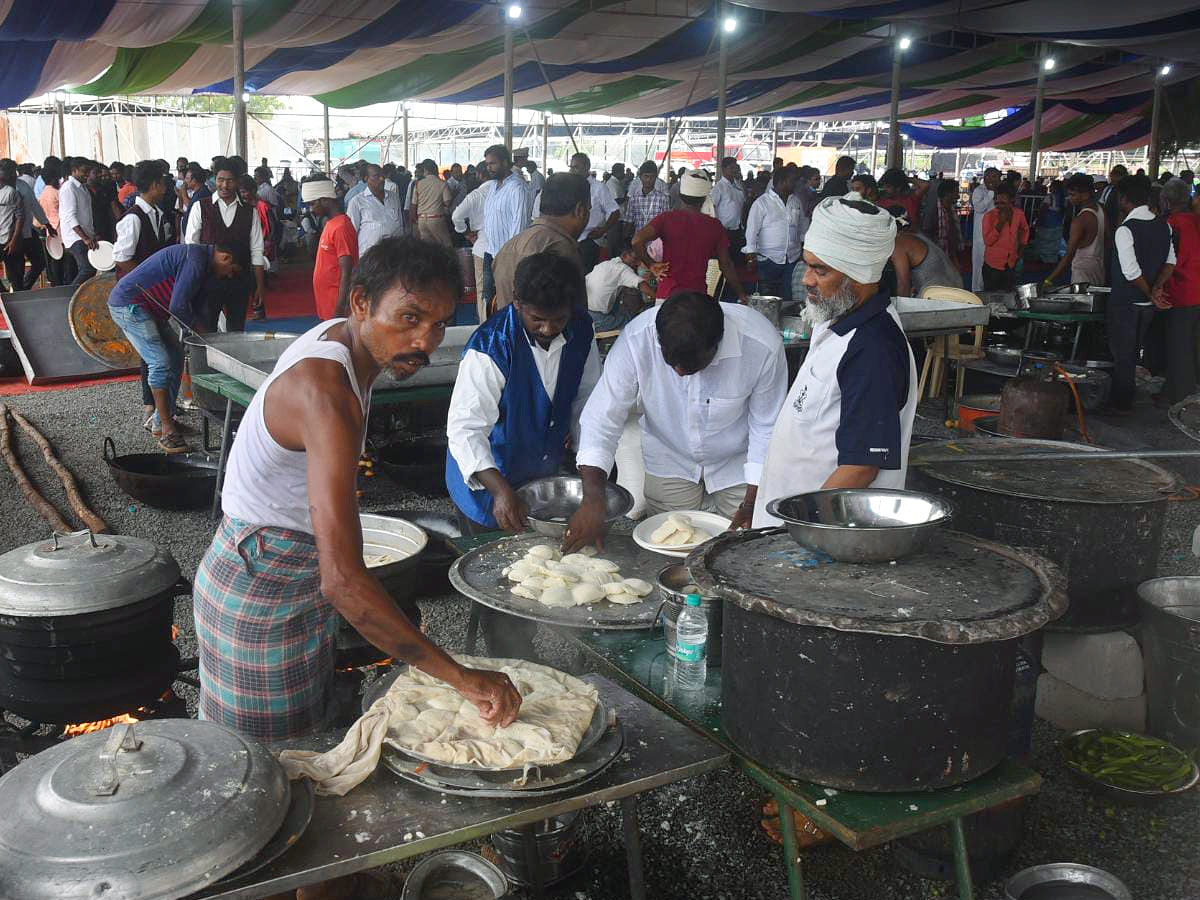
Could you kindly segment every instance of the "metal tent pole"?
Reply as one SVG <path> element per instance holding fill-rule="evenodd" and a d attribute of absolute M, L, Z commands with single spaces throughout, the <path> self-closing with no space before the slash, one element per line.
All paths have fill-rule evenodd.
<path fill-rule="evenodd" d="M 504 31 L 504 142 L 511 154 L 513 147 L 513 80 L 514 58 L 514 30 L 511 23 L 506 19 Z"/>
<path fill-rule="evenodd" d="M 1159 176 L 1160 160 L 1160 113 L 1161 115 L 1163 78 L 1170 70 L 1168 66 L 1163 66 L 1155 75 L 1152 110 L 1150 142 L 1148 150 L 1147 171 L 1151 179 L 1155 179 Z"/>
<path fill-rule="evenodd" d="M 727 116 L 726 111 L 727 97 L 728 55 L 727 37 L 732 29 L 728 27 L 734 20 L 726 17 L 725 5 L 721 2 L 717 9 L 719 34 L 718 65 L 716 162 L 717 172 L 720 173 L 722 161 L 726 155 L 726 132 Z"/>
<path fill-rule="evenodd" d="M 888 168 L 900 168 L 903 164 L 903 146 L 900 132 L 899 115 L 901 76 L 901 56 L 902 50 L 907 48 L 909 39 L 903 36 L 893 43 L 893 60 L 891 84 L 887 164 Z"/>
<path fill-rule="evenodd" d="M 775 159 L 778 158 L 778 144 L 780 116 L 773 117 L 771 139 L 771 147 L 772 167 L 773 169 Z"/>
<path fill-rule="evenodd" d="M 409 117 L 407 103 L 402 108 L 402 128 L 403 150 L 403 163 L 406 169 L 410 170 L 410 146 Z"/>
<path fill-rule="evenodd" d="M 663 166 L 669 174 L 671 170 L 671 147 L 673 136 L 670 116 L 665 117 L 665 125 L 667 140 L 664 156 L 664 162 Z"/>
<path fill-rule="evenodd" d="M 878 121 L 872 121 L 872 134 L 871 157 L 871 169 L 870 174 L 874 177 L 877 171 L 878 135 Z"/>
<path fill-rule="evenodd" d="M 545 176 L 548 165 L 550 114 L 543 112 L 542 143 L 542 163 L 543 175 Z"/>
<path fill-rule="evenodd" d="M 332 155 L 330 133 L 329 107 L 322 103 L 323 111 L 324 140 L 325 154 L 325 167 L 326 175 L 332 178 Z"/>
<path fill-rule="evenodd" d="M 1030 158 L 1030 180 L 1031 184 L 1036 180 L 1039 167 L 1039 156 L 1041 145 L 1042 120 L 1044 101 L 1045 80 L 1048 69 L 1053 67 L 1054 63 L 1053 59 L 1047 56 L 1044 44 L 1038 53 L 1038 69 Z"/>
<path fill-rule="evenodd" d="M 245 90 L 244 13 L 243 0 L 232 0 L 232 24 L 235 62 L 234 83 L 234 120 L 237 152 L 243 159 L 248 160 L 247 120 L 246 113 Z"/>
<path fill-rule="evenodd" d="M 60 152 L 63 158 L 67 157 L 67 152 L 65 138 L 65 101 L 59 97 L 56 101 L 58 131 L 59 135 Z"/>

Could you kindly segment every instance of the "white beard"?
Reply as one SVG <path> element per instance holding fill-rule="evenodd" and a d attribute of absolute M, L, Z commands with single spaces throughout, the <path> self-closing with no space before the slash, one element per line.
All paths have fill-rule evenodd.
<path fill-rule="evenodd" d="M 834 320 L 851 310 L 858 302 L 849 279 L 845 279 L 831 298 L 823 298 L 816 289 L 812 289 L 807 292 L 807 298 L 804 314 L 808 321 L 814 326 L 823 322 Z"/>

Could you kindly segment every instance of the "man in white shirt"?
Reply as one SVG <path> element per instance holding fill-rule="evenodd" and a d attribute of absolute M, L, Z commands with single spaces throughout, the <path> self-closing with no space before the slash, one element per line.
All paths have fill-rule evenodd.
<path fill-rule="evenodd" d="M 138 192 L 133 205 L 117 223 L 117 238 L 113 250 L 113 257 L 116 269 L 122 275 L 126 274 L 165 245 L 164 215 L 159 207 L 166 194 L 166 181 L 159 168 L 153 163 L 142 161 L 133 168 L 133 179 Z"/>
<path fill-rule="evenodd" d="M 498 312 L 473 333 L 462 355 L 447 417 L 447 488 L 459 512 L 462 526 L 468 534 L 499 528 L 518 532 L 527 529 L 528 508 L 514 490 L 532 479 L 558 474 L 568 437 L 578 441 L 580 412 L 600 377 L 600 362 L 589 317 L 583 309 L 585 285 L 576 265 L 555 252 L 544 251 L 525 257 L 516 268 L 514 302 Z M 494 657 L 529 657 L 534 624 L 487 610 L 479 617 Z"/>
<path fill-rule="evenodd" d="M 586 154 L 576 153 L 571 157 L 569 171 L 574 174 L 581 175 L 588 179 L 591 193 L 591 213 L 588 224 L 579 238 L 580 244 L 579 248 L 585 276 L 595 265 L 598 257 L 599 241 L 605 238 L 610 229 L 617 227 L 620 219 L 620 208 L 616 201 L 613 191 L 590 174 L 590 159 Z M 616 181 L 615 177 L 609 181 Z"/>
<path fill-rule="evenodd" d="M 89 260 L 87 250 L 96 248 L 97 242 L 93 219 L 92 195 L 85 185 L 92 165 L 86 159 L 76 157 L 70 159 L 69 167 L 71 174 L 60 187 L 60 231 L 64 246 L 72 256 L 77 266 L 77 274 L 71 286 L 80 285 L 97 273 Z"/>
<path fill-rule="evenodd" d="M 895 247 L 896 225 L 891 215 L 867 201 L 828 197 L 817 205 L 805 244 L 807 313 L 814 326 L 810 348 L 775 422 L 754 506 L 753 528 L 775 525 L 781 521 L 767 512 L 767 504 L 782 497 L 824 489 L 874 487 L 903 489 L 916 403 L 916 372 L 912 354 L 887 290 L 879 288 L 883 270 Z"/>
<path fill-rule="evenodd" d="M 787 389 L 787 368 L 780 334 L 761 313 L 738 304 L 720 303 L 700 292 L 678 291 L 656 309 L 647 310 L 627 325 L 606 358 L 603 374 L 582 415 L 577 465 L 584 484 L 584 502 L 570 521 L 564 544 L 568 552 L 603 539 L 605 483 L 613 464 L 616 447 L 634 404 L 641 402 L 647 512 L 705 509 L 730 517 L 739 526 L 749 523 L 771 432 Z"/>
<path fill-rule="evenodd" d="M 382 168 L 374 163 L 367 166 L 366 189 L 350 201 L 347 213 L 358 234 L 359 257 L 384 238 L 402 235 L 400 199 L 398 192 L 386 190 Z"/>
<path fill-rule="evenodd" d="M 209 331 L 215 331 L 220 313 L 225 312 L 227 331 L 244 331 L 246 312 L 252 300 L 255 306 L 265 301 L 265 270 L 264 237 L 257 210 L 240 202 L 238 194 L 238 175 L 227 165 L 216 172 L 217 196 L 200 200 L 198 207 L 191 210 L 188 217 L 184 243 L 189 244 L 199 243 L 230 246 L 234 251 L 241 274 L 220 284 L 223 290 L 210 292 L 211 306 L 206 324 Z M 254 276 L 247 275 L 252 268 Z"/>
<path fill-rule="evenodd" d="M 494 257 L 506 243 L 526 228 L 530 224 L 534 201 L 531 188 L 518 171 L 513 170 L 511 154 L 504 144 L 490 146 L 485 152 L 485 163 L 488 174 L 498 185 L 486 199 L 484 211 L 484 232 L 486 239 L 481 299 L 489 305 L 496 292 L 491 268 Z"/>
<path fill-rule="evenodd" d="M 984 173 L 983 184 L 976 187 L 971 196 L 971 203 L 974 210 L 972 252 L 972 291 L 978 292 L 984 290 L 983 275 L 984 256 L 986 248 L 983 233 L 983 221 L 987 212 L 994 208 L 994 191 L 999 186 L 1001 175 L 1000 170 L 990 166 Z"/>
<path fill-rule="evenodd" d="M 794 299 L 792 289 L 793 271 L 803 252 L 804 234 L 808 226 L 800 199 L 794 192 L 797 170 L 785 166 L 773 172 L 771 185 L 752 205 L 748 215 L 744 251 L 746 256 L 758 256 L 759 289 L 760 293 L 782 297 L 785 302 Z"/>
<path fill-rule="evenodd" d="M 486 313 L 488 301 L 484 299 L 482 290 L 484 277 L 484 258 L 488 244 L 484 230 L 484 212 L 487 200 L 496 188 L 497 182 L 492 178 L 481 183 L 466 195 L 465 199 L 454 208 L 451 217 L 456 232 L 465 235 L 467 240 L 472 246 L 475 275 L 475 288 L 478 319 L 481 324 L 488 318 Z"/>
<path fill-rule="evenodd" d="M 742 216 L 745 203 L 745 196 L 741 181 L 741 169 L 735 157 L 725 157 L 722 161 L 721 176 L 714 185 L 710 194 L 714 209 L 715 216 L 729 232 L 731 253 L 742 252 Z"/>
<path fill-rule="evenodd" d="M 17 252 L 21 258 L 19 263 L 14 260 L 13 268 L 23 270 L 26 260 L 30 266 L 21 284 L 14 284 L 14 290 L 32 290 L 46 266 L 45 254 L 41 239 L 34 231 L 35 224 L 45 228 L 48 234 L 56 233 L 31 186 L 32 176 L 20 175 L 21 169 L 11 160 L 3 160 L 12 164 L 17 174 L 13 184 L 20 201 L 23 224 Z"/>
<path fill-rule="evenodd" d="M 632 249 L 627 244 L 618 256 L 597 264 L 586 277 L 588 311 L 598 332 L 621 329 L 647 306 L 654 303 L 654 291 L 639 273 L 639 259 Z"/>
<path fill-rule="evenodd" d="M 624 164 L 619 162 L 613 164 L 611 168 L 611 177 L 605 183 L 617 204 L 627 196 L 627 183 L 625 177 L 626 173 Z"/>

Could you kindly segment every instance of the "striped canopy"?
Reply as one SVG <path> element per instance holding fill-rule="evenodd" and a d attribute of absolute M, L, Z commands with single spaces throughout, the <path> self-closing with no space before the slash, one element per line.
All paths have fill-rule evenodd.
<path fill-rule="evenodd" d="M 1056 65 L 1047 77 L 1043 148 L 1080 150 L 1144 145 L 1148 132 L 1147 110 L 1155 72 L 1166 60 L 1174 63 L 1168 82 L 1192 77 L 1200 60 L 1200 9 L 1194 0 L 1142 0 L 1136 3 L 1054 0 L 745 0 L 727 8 L 739 25 L 728 37 L 728 115 L 772 114 L 813 120 L 886 118 L 889 110 L 893 35 L 911 35 L 914 44 L 903 53 L 901 116 L 913 136 L 938 146 L 1028 145 L 1039 42 L 1051 42 Z M 399 99 L 492 105 L 502 103 L 504 4 L 474 0 L 245 0 L 246 84 L 255 93 L 313 96 L 332 107 L 350 108 Z M 713 0 L 529 0 L 515 30 L 515 105 L 564 114 L 602 113 L 624 117 L 714 115 L 716 107 L 718 19 Z M 232 64 L 231 0 L 0 0 L 0 107 L 65 86 L 89 95 L 230 92 Z M 964 118 L 1007 108 L 1011 114 L 983 131 L 925 124 Z"/>

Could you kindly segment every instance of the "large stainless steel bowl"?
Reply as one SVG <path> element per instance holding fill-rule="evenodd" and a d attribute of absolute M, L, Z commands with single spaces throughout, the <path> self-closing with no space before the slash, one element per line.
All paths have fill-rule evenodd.
<path fill-rule="evenodd" d="M 825 552 L 836 560 L 847 562 L 884 562 L 902 558 L 918 551 L 937 529 L 949 522 L 952 516 L 952 507 L 940 497 L 911 491 L 867 488 L 825 490 L 776 499 L 767 504 L 767 513 L 783 520 L 794 540 L 803 546 Z"/>
<path fill-rule="evenodd" d="M 517 493 L 527 504 L 529 511 L 529 522 L 535 532 L 553 537 L 563 537 L 566 532 L 568 521 L 581 504 L 583 497 L 583 484 L 581 478 L 573 476 L 552 476 L 528 482 L 517 489 Z M 633 498 L 625 489 L 612 482 L 606 482 L 606 531 L 612 522 L 628 513 L 633 507 Z"/>
<path fill-rule="evenodd" d="M 1037 889 L 1067 888 L 1072 884 L 1094 889 L 1088 896 L 1106 897 L 1112 900 L 1133 900 L 1133 896 L 1127 887 L 1117 878 L 1104 870 L 1076 863 L 1051 863 L 1030 867 L 1011 877 L 1005 884 L 1005 900 L 1022 900 L 1036 896 L 1054 896 L 1048 893 L 1041 893 Z M 1062 896 L 1073 896 L 1064 892 Z"/>

